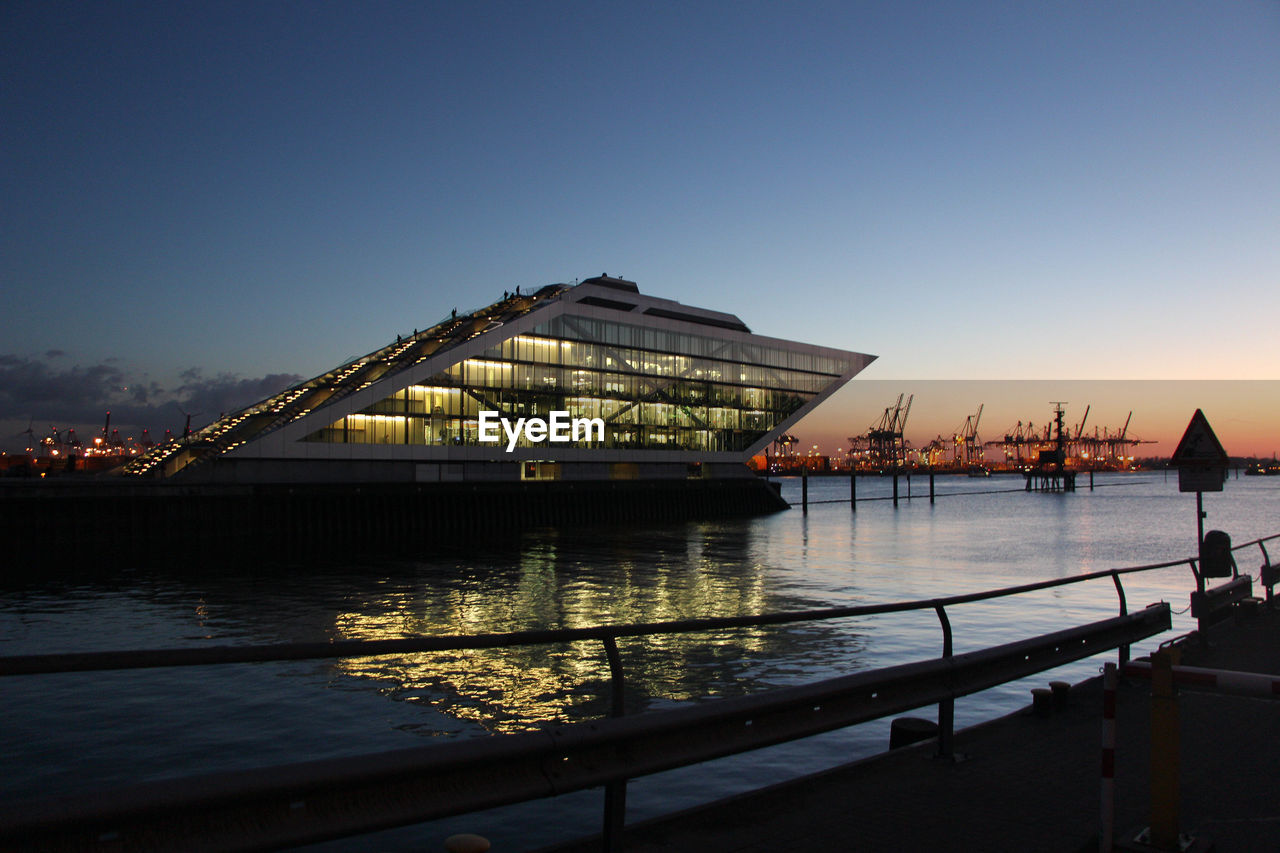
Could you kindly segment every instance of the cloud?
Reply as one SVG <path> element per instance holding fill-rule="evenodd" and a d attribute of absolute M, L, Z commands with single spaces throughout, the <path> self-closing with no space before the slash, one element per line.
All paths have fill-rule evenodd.
<path fill-rule="evenodd" d="M 247 378 L 224 372 L 207 378 L 198 367 L 183 371 L 178 387 L 169 389 L 144 374 L 133 376 L 113 358 L 87 366 L 56 367 L 48 362 L 66 355 L 60 350 L 50 350 L 43 359 L 0 353 L 0 441 L 8 451 L 24 445 L 28 423 L 38 436 L 70 427 L 82 432 L 80 437 L 101 430 L 110 411 L 112 427 L 118 427 L 123 435 L 139 436 L 145 427 L 157 438 L 167 429 L 181 431 L 188 413 L 201 415 L 192 419 L 193 429 L 209 422 L 220 414 L 242 408 L 300 381 L 303 377 L 291 374 L 273 374 L 258 378 Z"/>
<path fill-rule="evenodd" d="M 104 363 L 85 367 L 78 365 L 70 368 L 55 369 L 39 360 L 11 355 L 0 355 L 0 411 L 9 417 L 22 416 L 68 421 L 95 418 L 103 411 L 103 405 L 113 402 L 115 391 L 125 384 L 125 376 L 119 368 Z"/>
<path fill-rule="evenodd" d="M 301 376 L 290 374 L 272 374 L 259 378 L 243 378 L 235 374 L 223 372 L 207 379 L 199 368 L 191 368 L 180 374 L 184 382 L 175 392 L 178 401 L 187 412 L 203 412 L 206 422 L 226 412 L 234 411 L 271 395 L 301 380 Z"/>

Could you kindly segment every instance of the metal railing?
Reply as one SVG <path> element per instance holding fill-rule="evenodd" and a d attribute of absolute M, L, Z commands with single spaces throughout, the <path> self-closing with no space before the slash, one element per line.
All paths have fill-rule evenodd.
<path fill-rule="evenodd" d="M 953 754 L 954 699 L 1114 648 L 1127 663 L 1131 643 L 1170 629 L 1170 607 L 1163 603 L 1129 614 L 1121 575 L 1188 565 L 1201 581 L 1194 557 L 941 598 L 748 616 L 554 630 L 380 640 L 36 655 L 0 658 L 0 676 L 236 663 L 357 657 L 588 641 L 601 642 L 611 672 L 611 717 L 563 725 L 547 730 L 375 754 L 144 784 L 85 797 L 65 798 L 0 809 L 0 839 L 18 841 L 23 849 L 118 849 L 140 840 L 152 846 L 188 849 L 267 849 L 340 837 L 605 785 L 604 850 L 616 849 L 622 828 L 627 779 L 938 704 L 938 754 Z M 624 716 L 625 677 L 616 641 L 623 638 L 789 624 L 928 609 L 935 611 L 943 636 L 938 658 L 668 711 Z M 1099 622 L 974 652 L 955 655 L 948 608 L 1110 577 L 1117 592 L 1119 615 Z M 1233 552 L 1258 545 L 1268 570 L 1265 543 L 1279 534 L 1235 546 Z"/>

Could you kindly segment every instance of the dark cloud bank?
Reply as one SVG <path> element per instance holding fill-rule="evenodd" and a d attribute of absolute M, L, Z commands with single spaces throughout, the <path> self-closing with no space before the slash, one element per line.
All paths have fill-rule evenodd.
<path fill-rule="evenodd" d="M 7 450 L 22 442 L 25 436 L 13 434 L 30 426 L 38 437 L 47 434 L 52 426 L 62 430 L 73 426 L 82 437 L 100 430 L 109 410 L 113 428 L 119 426 L 122 435 L 138 435 L 147 427 L 156 439 L 167 429 L 181 431 L 187 413 L 192 413 L 192 428 L 206 424 L 224 412 L 233 411 L 265 398 L 303 379 L 295 374 L 273 374 L 257 378 L 245 378 L 226 372 L 207 377 L 199 367 L 183 371 L 178 387 L 167 388 L 144 376 L 132 375 L 111 359 L 89 366 L 64 366 L 66 354 L 52 349 L 40 359 L 0 353 L 0 419 L 7 428 L 0 438 Z"/>

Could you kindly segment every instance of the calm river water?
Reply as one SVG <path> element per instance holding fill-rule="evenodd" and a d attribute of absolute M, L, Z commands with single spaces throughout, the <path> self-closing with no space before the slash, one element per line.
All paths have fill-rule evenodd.
<path fill-rule="evenodd" d="M 901 505 L 892 507 L 888 478 L 859 479 L 857 513 L 850 513 L 847 477 L 812 478 L 809 513 L 799 511 L 799 480 L 782 481 L 793 510 L 764 518 L 639 528 L 538 529 L 509 542 L 441 543 L 421 560 L 372 560 L 333 567 L 230 565 L 217 574 L 188 575 L 176 553 L 173 571 L 128 571 L 105 580 L 47 581 L 0 588 L 0 654 L 395 637 L 414 634 L 471 633 L 722 616 L 936 597 L 1191 556 L 1195 549 L 1195 497 L 1177 491 L 1176 474 L 1098 475 L 1096 489 L 1067 494 L 1026 494 L 1019 478 L 937 478 L 937 503 L 929 504 L 927 477 L 900 484 Z M 137 781 L 422 745 L 432 739 L 479 737 L 607 713 L 607 665 L 598 643 L 555 648 L 498 650 L 402 657 L 7 678 L 0 685 L 0 795 L 12 802 Z M 932 611 L 833 622 L 619 642 L 628 679 L 628 712 L 643 712 L 939 655 L 942 634 Z M 887 746 L 887 720 L 631 783 L 628 819 L 651 816 L 881 751 Z M 453 831 L 481 832 L 501 851 L 527 850 L 599 830 L 600 793 L 592 791 L 320 846 L 316 850 L 431 850 Z M 1118 612 L 1114 586 L 1105 580 L 951 609 L 957 653 L 1105 618 Z M 1232 477 L 1224 492 L 1205 495 L 1206 529 L 1222 528 L 1238 543 L 1280 532 L 1280 478 Z M 1057 677 L 1077 682 L 1098 672 L 1098 658 L 957 702 L 957 723 L 964 726 L 1026 705 L 1030 689 Z M 1134 576 L 1124 582 L 1131 608 L 1163 599 L 1182 611 L 1194 580 L 1182 567 Z M 1257 574 L 1259 549 L 1241 554 L 1241 569 Z M 1175 617 L 1175 633 L 1194 627 L 1186 613 Z"/>

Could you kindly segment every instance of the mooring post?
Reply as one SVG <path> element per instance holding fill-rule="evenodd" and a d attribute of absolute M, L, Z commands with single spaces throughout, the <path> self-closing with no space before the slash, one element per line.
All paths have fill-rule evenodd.
<path fill-rule="evenodd" d="M 906 489 L 907 493 L 906 496 L 908 501 L 912 498 L 911 475 L 909 470 L 905 475 L 906 485 Z"/>
<path fill-rule="evenodd" d="M 802 511 L 807 514 L 808 506 L 808 471 L 807 467 L 802 467 Z"/>
<path fill-rule="evenodd" d="M 893 473 L 893 490 L 892 494 L 893 506 L 897 508 L 899 501 L 899 473 L 895 470 Z"/>
<path fill-rule="evenodd" d="M 929 498 L 932 505 L 935 501 L 935 478 L 934 471 L 930 468 L 929 475 Z"/>
<path fill-rule="evenodd" d="M 1094 471 L 1090 469 L 1089 476 L 1089 487 L 1090 491 L 1094 491 Z"/>
<path fill-rule="evenodd" d="M 856 512 L 856 469 L 852 467 L 850 469 L 850 494 L 851 512 Z"/>

